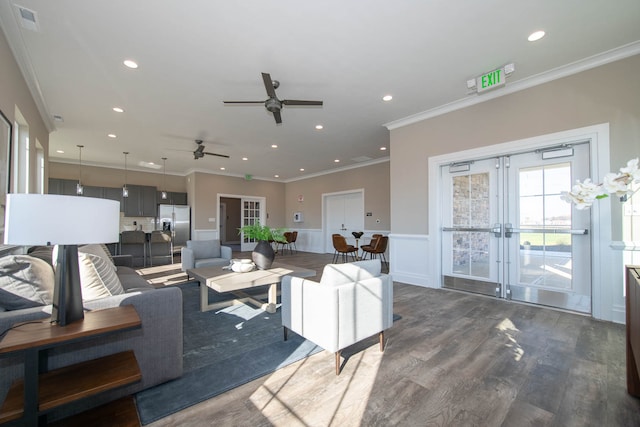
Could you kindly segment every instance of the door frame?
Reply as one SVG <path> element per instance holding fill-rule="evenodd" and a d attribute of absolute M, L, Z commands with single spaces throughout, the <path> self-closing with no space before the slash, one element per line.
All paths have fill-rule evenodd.
<path fill-rule="evenodd" d="M 442 259 L 440 230 L 442 226 L 441 203 L 442 203 L 440 170 L 441 166 L 454 162 L 459 162 L 494 156 L 514 154 L 528 151 L 556 146 L 560 144 L 590 140 L 590 177 L 595 182 L 601 182 L 603 175 L 609 171 L 609 123 L 596 125 L 543 135 L 431 157 L 428 159 L 429 181 L 428 209 L 429 225 L 429 253 L 438 255 L 428 260 L 435 287 L 441 288 L 441 265 Z M 591 208 L 591 229 L 592 248 L 591 252 L 592 302 L 592 317 L 605 320 L 611 315 L 604 312 L 606 308 L 612 306 L 614 292 L 607 279 L 612 277 L 614 257 L 610 249 L 611 237 L 611 202 L 607 200 L 594 204 Z M 588 177 L 578 177 L 582 180 Z"/>
<path fill-rule="evenodd" d="M 329 231 L 327 225 L 327 202 L 328 198 L 342 195 L 351 194 L 360 194 L 362 202 L 362 210 L 364 214 L 364 200 L 365 196 L 364 191 L 364 187 L 359 189 L 347 190 L 343 191 L 327 193 L 322 193 L 322 216 L 323 244 L 325 253 L 333 253 L 334 251 L 333 246 L 328 243 L 332 239 L 329 239 Z M 363 219 L 363 228 L 364 226 L 364 217 Z"/>
<path fill-rule="evenodd" d="M 242 199 L 253 199 L 257 200 L 261 203 L 260 216 L 260 224 L 264 225 L 268 225 L 266 222 L 266 214 L 267 210 L 266 203 L 266 197 L 262 196 L 243 195 L 237 194 L 217 193 L 217 207 L 216 212 L 220 213 L 221 205 L 221 198 L 233 198 L 240 199 L 242 204 Z M 219 234 L 220 232 L 219 224 L 220 218 L 218 218 L 217 228 Z M 243 240 L 241 236 L 239 236 L 239 240 L 241 245 L 242 245 Z M 218 235 L 218 239 L 222 240 L 221 239 L 222 236 Z M 241 217 L 243 208 L 241 204 Z"/>

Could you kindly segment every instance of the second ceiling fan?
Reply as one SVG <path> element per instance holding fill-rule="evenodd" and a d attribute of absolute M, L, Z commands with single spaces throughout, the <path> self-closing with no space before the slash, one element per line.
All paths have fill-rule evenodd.
<path fill-rule="evenodd" d="M 279 86 L 279 82 L 276 80 L 272 80 L 269 73 L 262 73 L 262 76 L 266 91 L 269 98 L 264 101 L 222 101 L 226 104 L 263 104 L 268 111 L 272 113 L 277 124 L 281 124 L 282 120 L 280 111 L 284 105 L 295 106 L 322 106 L 324 101 L 296 100 L 292 100 L 286 99 L 282 100 L 278 99 L 275 91 Z"/>

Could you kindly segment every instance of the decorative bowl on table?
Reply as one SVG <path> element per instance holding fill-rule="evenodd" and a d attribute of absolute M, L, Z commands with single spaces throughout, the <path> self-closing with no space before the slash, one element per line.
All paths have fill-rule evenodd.
<path fill-rule="evenodd" d="M 239 273 L 249 272 L 255 269 L 255 265 L 251 259 L 233 259 L 232 262 L 231 266 L 231 270 L 235 272 L 241 272 Z"/>
<path fill-rule="evenodd" d="M 356 231 L 352 232 L 352 235 L 357 239 L 358 239 L 365 233 L 361 232 L 354 232 Z"/>

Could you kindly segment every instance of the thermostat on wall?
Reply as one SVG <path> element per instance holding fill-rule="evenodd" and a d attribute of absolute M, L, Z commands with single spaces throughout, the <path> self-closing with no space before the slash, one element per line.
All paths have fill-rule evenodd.
<path fill-rule="evenodd" d="M 293 222 L 303 222 L 303 216 L 302 212 L 294 212 L 293 217 Z"/>

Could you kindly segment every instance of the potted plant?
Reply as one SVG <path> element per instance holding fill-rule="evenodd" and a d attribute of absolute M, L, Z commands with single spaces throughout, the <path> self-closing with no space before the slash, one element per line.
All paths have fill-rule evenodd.
<path fill-rule="evenodd" d="M 256 223 L 239 228 L 239 233 L 244 235 L 244 237 L 258 242 L 252 253 L 252 258 L 254 262 L 259 269 L 265 270 L 270 268 L 276 255 L 270 242 L 281 242 L 286 243 L 286 239 L 284 236 L 285 228 L 271 228 L 256 221 Z"/>

